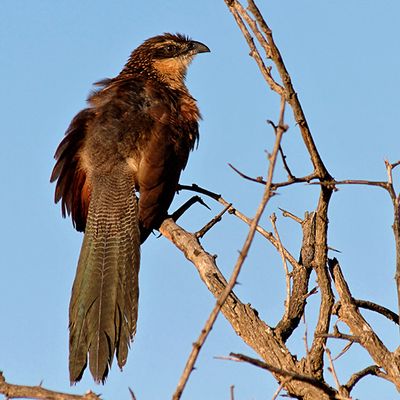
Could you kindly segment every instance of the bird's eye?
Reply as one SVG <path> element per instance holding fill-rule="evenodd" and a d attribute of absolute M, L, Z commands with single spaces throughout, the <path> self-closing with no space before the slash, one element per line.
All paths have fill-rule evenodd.
<path fill-rule="evenodd" d="M 176 57 L 179 52 L 179 47 L 173 44 L 165 44 L 161 47 L 157 48 L 154 54 L 155 59 L 156 58 L 169 58 Z"/>

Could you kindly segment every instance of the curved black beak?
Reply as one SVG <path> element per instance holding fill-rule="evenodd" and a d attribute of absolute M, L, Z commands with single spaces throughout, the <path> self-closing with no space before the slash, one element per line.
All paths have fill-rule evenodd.
<path fill-rule="evenodd" d="M 204 44 L 200 42 L 196 41 L 191 41 L 193 45 L 193 48 L 196 53 L 196 54 L 201 53 L 210 52 L 210 49 Z"/>

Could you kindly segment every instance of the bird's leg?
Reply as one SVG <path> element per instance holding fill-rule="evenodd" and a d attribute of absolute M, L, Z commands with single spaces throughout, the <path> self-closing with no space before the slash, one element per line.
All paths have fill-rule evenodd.
<path fill-rule="evenodd" d="M 210 210 L 211 210 L 209 206 L 203 201 L 201 197 L 196 195 L 192 197 L 188 200 L 174 212 L 173 213 L 173 214 L 169 216 L 171 218 L 176 222 L 190 207 L 196 203 L 200 203 L 201 204 Z"/>

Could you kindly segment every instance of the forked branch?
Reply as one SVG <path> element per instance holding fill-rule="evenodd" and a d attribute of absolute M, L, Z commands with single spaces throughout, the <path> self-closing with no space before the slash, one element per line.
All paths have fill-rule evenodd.
<path fill-rule="evenodd" d="M 279 124 L 276 130 L 276 137 L 275 144 L 269 162 L 268 177 L 263 196 L 256 213 L 250 225 L 248 234 L 233 270 L 232 274 L 226 286 L 218 298 L 214 307 L 200 334 L 199 338 L 194 344 L 181 377 L 178 384 L 175 392 L 173 396 L 173 400 L 179 400 L 185 387 L 191 373 L 193 369 L 199 353 L 213 326 L 222 307 L 229 296 L 235 285 L 240 272 L 248 253 L 254 238 L 259 221 L 272 194 L 271 186 L 275 167 L 282 137 L 287 128 L 284 124 L 285 101 L 283 97 L 281 103 L 281 107 L 279 119 Z"/>

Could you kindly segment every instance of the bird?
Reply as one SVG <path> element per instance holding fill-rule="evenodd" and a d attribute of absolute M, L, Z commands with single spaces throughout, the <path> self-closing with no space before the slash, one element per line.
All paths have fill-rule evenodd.
<path fill-rule="evenodd" d="M 75 228 L 84 234 L 69 306 L 69 371 L 71 384 L 75 384 L 81 379 L 88 364 L 95 383 L 105 383 L 115 355 L 120 369 L 126 364 L 129 346 L 135 335 L 138 315 L 140 247 L 152 231 L 158 228 L 168 214 L 168 209 L 178 188 L 179 178 L 199 137 L 198 123 L 201 117 L 196 101 L 188 91 L 185 81 L 188 66 L 196 55 L 211 51 L 206 45 L 181 34 L 164 33 L 146 40 L 133 51 L 120 73 L 116 77 L 100 80 L 87 98 L 87 106 L 73 118 L 55 153 L 55 163 L 50 179 L 55 184 L 55 203 L 61 202 L 62 217 L 70 215 Z"/>

